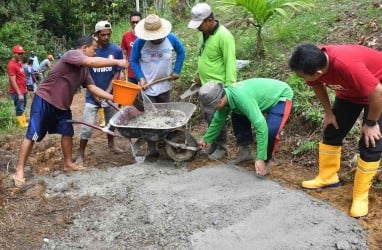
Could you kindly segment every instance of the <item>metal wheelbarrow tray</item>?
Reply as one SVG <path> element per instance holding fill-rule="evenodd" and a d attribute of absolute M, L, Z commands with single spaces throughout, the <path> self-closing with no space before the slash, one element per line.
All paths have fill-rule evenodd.
<path fill-rule="evenodd" d="M 196 155 L 198 150 L 197 143 L 194 137 L 189 133 L 185 129 L 192 115 L 196 109 L 196 104 L 185 102 L 171 102 L 169 103 L 154 103 L 155 111 L 144 112 L 140 115 L 134 118 L 129 117 L 123 112 L 128 108 L 123 108 L 112 117 L 109 122 L 111 126 L 116 128 L 121 136 L 129 138 L 142 138 L 148 141 L 155 141 L 164 140 L 166 144 L 165 150 L 169 157 L 176 161 L 188 161 L 193 159 Z"/>

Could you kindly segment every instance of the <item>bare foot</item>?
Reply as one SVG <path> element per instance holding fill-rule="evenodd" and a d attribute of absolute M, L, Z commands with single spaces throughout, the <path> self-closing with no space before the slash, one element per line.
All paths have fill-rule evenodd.
<path fill-rule="evenodd" d="M 80 165 L 72 164 L 68 166 L 64 166 L 64 169 L 62 169 L 66 172 L 77 171 L 81 171 L 86 170 L 86 168 Z"/>
<path fill-rule="evenodd" d="M 16 175 L 15 173 L 12 177 L 14 182 L 15 187 L 19 188 L 23 186 L 25 183 L 25 178 L 21 178 L 16 176 Z"/>

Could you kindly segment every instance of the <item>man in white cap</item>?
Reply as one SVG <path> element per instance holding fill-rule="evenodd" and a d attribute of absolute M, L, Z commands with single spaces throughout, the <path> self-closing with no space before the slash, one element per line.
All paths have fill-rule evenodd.
<path fill-rule="evenodd" d="M 97 41 L 97 48 L 94 56 L 112 59 L 123 59 L 122 49 L 118 46 L 110 42 L 112 31 L 111 24 L 107 21 L 100 21 L 95 26 L 95 30 L 93 35 Z M 97 111 L 100 116 L 107 124 L 116 111 L 104 102 L 101 102 L 99 98 L 93 95 L 87 90 L 86 93 L 86 99 L 85 108 L 83 114 L 82 121 L 92 124 L 96 124 Z M 124 68 L 117 66 L 106 66 L 104 67 L 95 67 L 89 68 L 90 74 L 94 81 L 96 86 L 109 93 L 112 93 L 112 88 L 113 86 L 112 81 L 119 78 L 120 71 Z M 80 144 L 76 161 L 76 165 L 82 165 L 85 157 L 85 149 L 89 140 L 92 135 L 92 128 L 88 126 L 82 125 L 80 131 Z M 108 149 L 115 153 L 125 152 L 117 146 L 114 141 L 114 136 L 107 134 L 108 145 Z"/>
<path fill-rule="evenodd" d="M 198 30 L 202 33 L 199 38 L 201 46 L 199 54 L 197 75 L 195 78 L 195 82 L 202 85 L 210 81 L 217 82 L 221 82 L 228 86 L 237 81 L 236 62 L 235 41 L 233 35 L 221 24 L 214 17 L 211 7 L 205 3 L 198 3 L 192 8 L 191 13 L 192 20 L 189 23 L 187 27 Z M 251 125 L 246 117 L 234 112 L 231 117 L 234 133 L 239 147 L 239 151 L 235 160 L 231 163 L 238 164 L 244 161 L 253 160 L 253 138 L 251 130 Z M 226 153 L 227 135 L 225 126 L 220 134 L 208 150 L 209 158 L 216 160 L 222 158 Z M 215 111 L 209 109 L 209 111 L 203 110 L 204 117 L 209 124 Z"/>
<path fill-rule="evenodd" d="M 151 14 L 139 22 L 135 28 L 135 33 L 138 38 L 134 43 L 132 53 L 130 59 L 131 65 L 139 85 L 144 89 L 144 92 L 153 103 L 165 103 L 170 101 L 170 97 L 171 81 L 166 80 L 147 87 L 146 84 L 158 79 L 170 76 L 172 81 L 179 78 L 185 57 L 185 50 L 183 45 L 179 39 L 171 32 L 172 25 L 169 21 L 158 16 Z M 151 158 L 158 157 L 159 153 L 156 148 L 156 142 L 148 142 L 149 151 L 147 156 Z M 176 57 L 174 66 L 171 62 L 175 51 Z"/>

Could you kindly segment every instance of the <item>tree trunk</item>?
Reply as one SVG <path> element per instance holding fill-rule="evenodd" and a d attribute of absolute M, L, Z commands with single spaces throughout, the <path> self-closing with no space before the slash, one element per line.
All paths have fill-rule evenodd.
<path fill-rule="evenodd" d="M 265 59 L 265 52 L 264 43 L 262 35 L 262 27 L 257 27 L 257 33 L 256 38 L 257 38 L 256 42 L 255 57 L 257 57 L 261 59 Z"/>

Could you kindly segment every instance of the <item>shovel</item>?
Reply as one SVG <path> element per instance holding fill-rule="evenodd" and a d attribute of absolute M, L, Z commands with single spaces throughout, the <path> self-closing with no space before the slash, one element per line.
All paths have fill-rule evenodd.
<path fill-rule="evenodd" d="M 125 116 L 126 116 L 125 120 L 126 122 L 143 114 L 142 113 L 142 112 L 134 106 L 126 106 L 122 111 L 124 115 Z M 105 102 L 118 112 L 122 110 L 121 109 L 109 100 L 105 100 Z"/>
<path fill-rule="evenodd" d="M 201 85 L 197 83 L 193 83 L 190 87 L 190 88 L 185 91 L 181 96 L 180 94 L 180 99 L 183 100 L 188 97 L 189 97 L 198 92 L 201 86 Z"/>
<path fill-rule="evenodd" d="M 96 125 L 81 121 L 75 120 L 68 120 L 65 122 L 76 124 L 82 124 L 90 127 L 101 131 L 106 133 L 115 137 L 123 137 L 115 133 L 110 130 L 109 129 L 110 125 L 103 127 Z"/>

